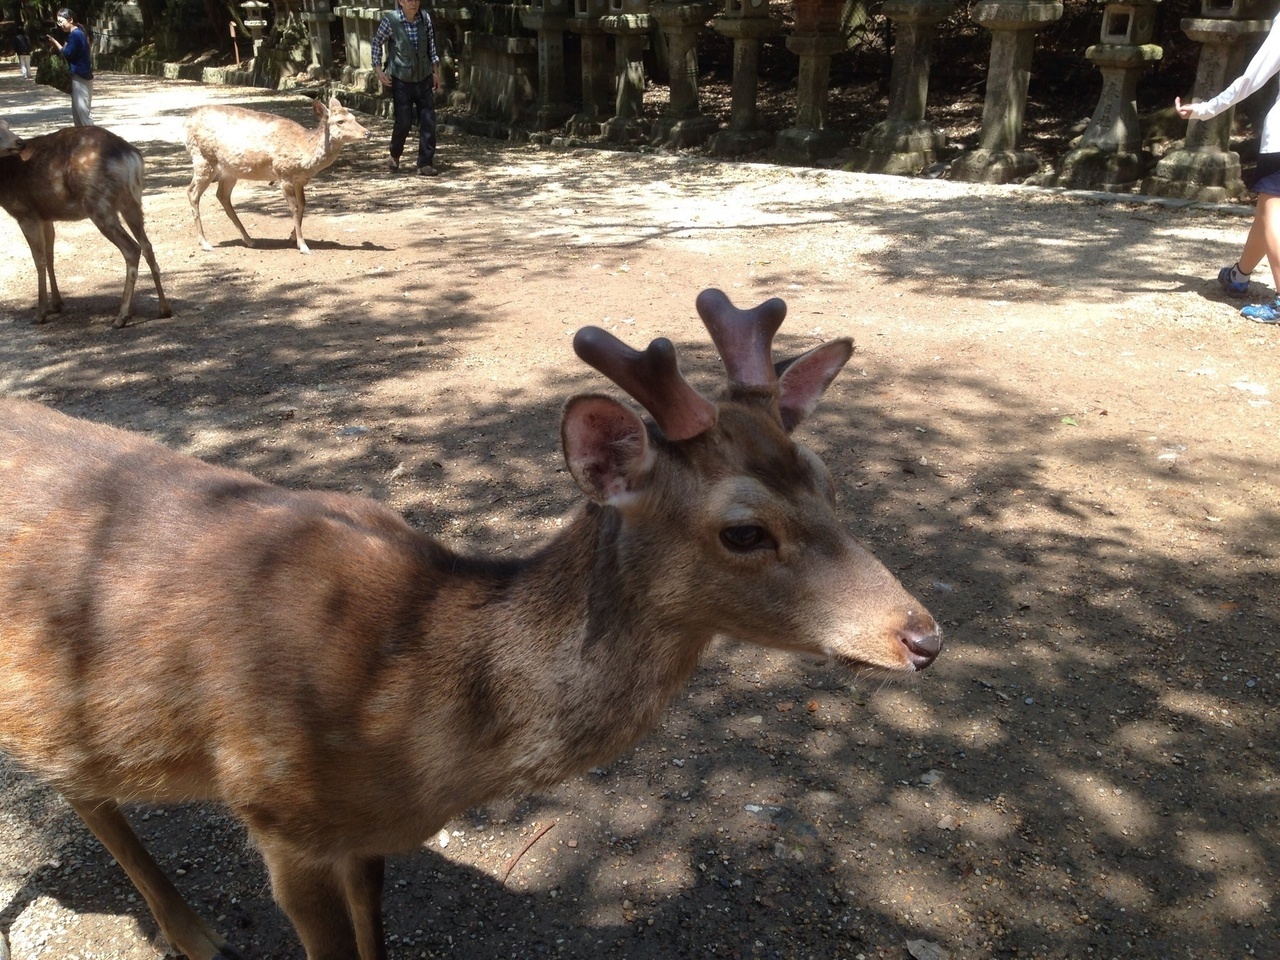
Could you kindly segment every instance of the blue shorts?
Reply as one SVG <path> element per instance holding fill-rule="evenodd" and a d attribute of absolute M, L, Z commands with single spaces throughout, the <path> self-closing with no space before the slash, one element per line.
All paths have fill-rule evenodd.
<path fill-rule="evenodd" d="M 1280 153 L 1265 153 L 1259 154 L 1255 170 L 1255 178 L 1251 188 L 1254 193 L 1259 194 L 1280 195 Z"/>

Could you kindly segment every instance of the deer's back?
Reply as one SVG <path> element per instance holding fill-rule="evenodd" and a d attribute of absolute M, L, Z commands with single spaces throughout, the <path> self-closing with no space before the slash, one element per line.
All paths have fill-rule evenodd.
<path fill-rule="evenodd" d="M 143 184 L 144 162 L 141 153 L 131 144 L 104 128 L 90 126 L 67 128 L 28 140 L 24 154 L 0 158 L 0 206 L 21 222 L 25 220 L 83 220 L 100 210 L 105 215 L 130 204 L 140 204 Z"/>
<path fill-rule="evenodd" d="M 0 748 L 71 795 L 163 800 L 217 797 L 241 808 L 264 808 L 286 782 L 303 818 L 315 821 L 328 785 L 370 770 L 397 776 L 395 724 L 380 728 L 369 716 L 401 682 L 399 660 L 417 649 L 447 561 L 444 550 L 375 502 L 333 494 L 289 491 L 167 450 L 135 435 L 68 418 L 33 403 L 0 399 Z"/>
<path fill-rule="evenodd" d="M 289 119 L 238 107 L 213 105 L 195 109 L 185 122 L 186 144 L 194 164 L 205 164 L 214 168 L 219 179 L 229 177 L 252 180 L 287 180 L 301 173 L 308 177 L 321 166 L 307 168 L 309 155 L 314 154 L 314 133 Z"/>

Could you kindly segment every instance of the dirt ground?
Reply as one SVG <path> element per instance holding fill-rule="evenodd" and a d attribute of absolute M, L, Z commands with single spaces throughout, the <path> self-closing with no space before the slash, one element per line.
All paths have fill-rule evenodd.
<path fill-rule="evenodd" d="M 1278 600 L 1280 329 L 1244 322 L 1211 278 L 1235 256 L 1247 222 L 1240 208 L 1202 208 L 653 154 L 555 150 L 441 134 L 442 176 L 431 182 L 384 172 L 387 122 L 311 184 L 306 230 L 312 256 L 293 249 L 283 199 L 264 183 L 237 187 L 238 208 L 259 248 L 243 247 L 209 191 L 203 210 L 213 253 L 198 249 L 184 188 L 190 175 L 179 122 L 199 102 L 234 102 L 308 118 L 303 98 L 101 74 L 94 116 L 139 146 L 149 162 L 145 212 L 175 315 L 162 321 L 144 275 L 131 327 L 112 329 L 123 270 L 116 252 L 87 222 L 60 225 L 57 252 L 66 311 L 44 327 L 31 325 L 35 273 L 17 225 L 0 215 L 0 390 L 145 433 L 179 449 L 292 486 L 363 491 L 455 546 L 512 555 L 550 534 L 578 497 L 558 450 L 558 410 L 573 391 L 612 388 L 572 356 L 568 337 L 583 323 L 602 324 L 635 345 L 671 336 L 694 383 L 713 390 L 721 372 L 692 306 L 699 290 L 718 286 L 746 305 L 778 294 L 790 304 L 779 353 L 850 334 L 859 351 L 802 434 L 833 470 L 849 528 L 865 539 L 945 625 L 948 645 L 934 667 L 914 681 L 881 686 L 821 662 L 721 644 L 636 752 L 547 793 L 480 808 L 390 868 L 386 907 L 392 957 L 905 958 L 932 942 L 954 958 L 1231 958 L 1279 956 Z M 163 949 L 140 897 L 61 800 L 9 765 L 0 765 L 0 921 L 16 958 L 155 958 Z M 196 907 L 252 958 L 302 956 L 242 830 L 216 808 L 137 809 L 139 833 Z M 67 123 L 68 100 L 9 69 L 0 73 L 0 114 L 25 135 Z"/>

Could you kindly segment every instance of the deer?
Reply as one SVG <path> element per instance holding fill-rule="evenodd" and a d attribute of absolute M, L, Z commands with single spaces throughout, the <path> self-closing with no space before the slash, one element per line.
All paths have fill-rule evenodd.
<path fill-rule="evenodd" d="M 673 342 L 661 337 L 639 352 L 597 326 L 577 331 L 574 351 L 649 413 L 603 392 L 576 393 L 563 407 L 559 434 L 568 471 L 584 498 L 556 536 L 523 557 L 497 560 L 453 550 L 372 500 L 333 492 L 293 491 L 174 452 L 139 435 L 75 419 L 24 399 L 0 399 L 0 750 L 61 792 L 135 883 L 168 942 L 192 960 L 230 960 L 242 955 L 188 906 L 139 841 L 119 807 L 123 803 L 216 800 L 240 819 L 268 867 L 273 896 L 292 923 L 309 960 L 385 960 L 381 898 L 386 857 L 415 849 L 461 812 L 499 797 L 540 789 L 615 758 L 651 730 L 715 637 L 821 656 L 854 671 L 901 677 L 926 669 L 942 651 L 942 631 L 927 609 L 839 522 L 832 477 L 819 457 L 792 437 L 853 353 L 846 337 L 774 363 L 771 343 L 787 309 L 778 298 L 741 310 L 720 291 L 706 290 L 694 301 L 728 372 L 727 388 L 711 400 L 685 380 Z"/>
<path fill-rule="evenodd" d="M 304 188 L 315 175 L 334 163 L 344 145 L 368 138 L 371 134 L 335 96 L 326 106 L 319 98 L 312 103 L 319 125 L 309 130 L 287 118 L 230 105 L 206 105 L 193 110 L 184 123 L 186 145 L 194 169 L 188 193 L 200 245 L 206 252 L 214 249 L 205 237 L 200 212 L 200 199 L 209 185 L 217 181 L 216 196 L 248 248 L 256 246 L 231 204 L 231 192 L 240 179 L 279 183 L 295 224 L 290 237 L 303 255 L 311 252 L 302 235 L 302 221 L 305 208 Z"/>
<path fill-rule="evenodd" d="M 126 267 L 124 290 L 114 327 L 124 327 L 133 313 L 133 298 L 140 256 L 145 256 L 156 288 L 160 317 L 171 316 L 153 249 L 146 233 L 142 205 L 145 162 L 140 150 L 115 134 L 99 126 L 72 127 L 28 139 L 20 138 L 4 120 L 0 120 L 0 206 L 18 222 L 29 246 L 37 272 L 38 294 L 34 323 L 45 323 L 51 313 L 60 313 L 63 303 L 54 268 L 55 221 L 91 220 L 101 233 L 121 251 Z"/>

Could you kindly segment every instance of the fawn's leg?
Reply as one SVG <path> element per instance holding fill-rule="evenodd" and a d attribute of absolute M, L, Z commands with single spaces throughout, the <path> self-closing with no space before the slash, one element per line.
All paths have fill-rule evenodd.
<path fill-rule="evenodd" d="M 358 947 L 349 907 L 344 872 L 339 864 L 321 859 L 274 838 L 255 833 L 255 838 L 269 870 L 274 897 L 291 921 L 306 951 L 307 960 L 365 960 Z"/>

